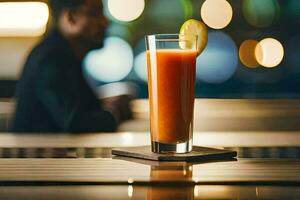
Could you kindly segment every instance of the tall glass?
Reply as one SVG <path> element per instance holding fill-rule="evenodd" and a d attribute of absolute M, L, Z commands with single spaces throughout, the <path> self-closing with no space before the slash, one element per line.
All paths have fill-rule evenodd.
<path fill-rule="evenodd" d="M 193 122 L 194 96 L 196 69 L 196 59 L 197 55 L 196 48 L 196 44 L 197 36 L 187 38 L 186 36 L 175 34 L 159 34 L 146 36 L 148 74 L 148 87 L 150 106 L 150 121 L 151 141 L 152 151 L 156 153 L 186 153 L 192 151 Z"/>

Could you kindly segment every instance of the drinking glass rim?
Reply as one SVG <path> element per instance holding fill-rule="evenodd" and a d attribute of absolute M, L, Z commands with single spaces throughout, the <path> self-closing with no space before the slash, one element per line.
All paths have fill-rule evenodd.
<path fill-rule="evenodd" d="M 183 35 L 183 34 L 178 34 L 178 33 L 171 33 L 171 34 L 150 34 L 150 35 L 146 35 L 146 38 L 154 37 L 156 41 L 158 41 L 158 42 L 172 42 L 173 41 L 173 42 L 177 42 L 177 41 L 188 41 L 186 39 L 180 39 L 180 36 L 182 36 L 183 38 L 187 37 L 186 35 Z M 195 37 L 196 40 L 198 36 L 197 35 L 194 35 L 192 37 Z M 157 38 L 157 36 L 162 37 L 165 36 L 166 38 Z M 178 38 L 172 38 L 172 35 L 174 37 L 178 36 Z M 167 36 L 170 36 L 170 38 L 167 38 Z M 191 37 L 191 36 L 188 36 L 188 37 Z"/>

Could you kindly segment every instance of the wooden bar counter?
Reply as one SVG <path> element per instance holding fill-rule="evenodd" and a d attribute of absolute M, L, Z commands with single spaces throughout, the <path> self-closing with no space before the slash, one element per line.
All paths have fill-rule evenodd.
<path fill-rule="evenodd" d="M 24 134 L 4 133 L 0 134 L 0 188 L 0 199 L 7 199 L 296 199 L 300 198 L 300 149 L 300 132 L 242 132 L 195 132 L 193 142 L 197 145 L 234 149 L 239 152 L 239 157 L 234 160 L 229 160 L 201 163 L 173 162 L 158 162 L 115 156 L 111 156 L 110 151 L 112 147 L 150 145 L 150 137 L 148 132 L 120 132 L 116 133 L 68 134 Z"/>

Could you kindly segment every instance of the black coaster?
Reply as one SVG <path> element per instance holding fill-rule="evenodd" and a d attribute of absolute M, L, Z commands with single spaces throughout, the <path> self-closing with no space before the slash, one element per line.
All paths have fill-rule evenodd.
<path fill-rule="evenodd" d="M 237 151 L 233 151 L 211 148 L 197 146 L 193 146 L 193 150 L 191 152 L 182 154 L 167 153 L 161 154 L 153 153 L 151 150 L 151 146 L 140 146 L 138 147 L 128 147 L 116 148 L 112 149 L 112 154 L 122 156 L 137 158 L 150 160 L 161 161 L 187 161 L 191 162 L 196 161 L 202 161 L 215 160 L 228 159 L 233 158 L 237 156 Z"/>

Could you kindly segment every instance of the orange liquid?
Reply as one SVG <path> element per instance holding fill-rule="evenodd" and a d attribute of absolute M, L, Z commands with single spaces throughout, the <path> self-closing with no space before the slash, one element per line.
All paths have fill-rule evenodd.
<path fill-rule="evenodd" d="M 195 79 L 196 69 L 196 51 L 172 50 L 158 50 L 155 52 L 147 52 L 148 78 L 149 88 L 148 88 L 150 104 L 150 119 L 151 139 L 156 142 L 168 144 L 176 144 L 185 142 L 192 138 L 193 122 L 194 96 Z"/>

